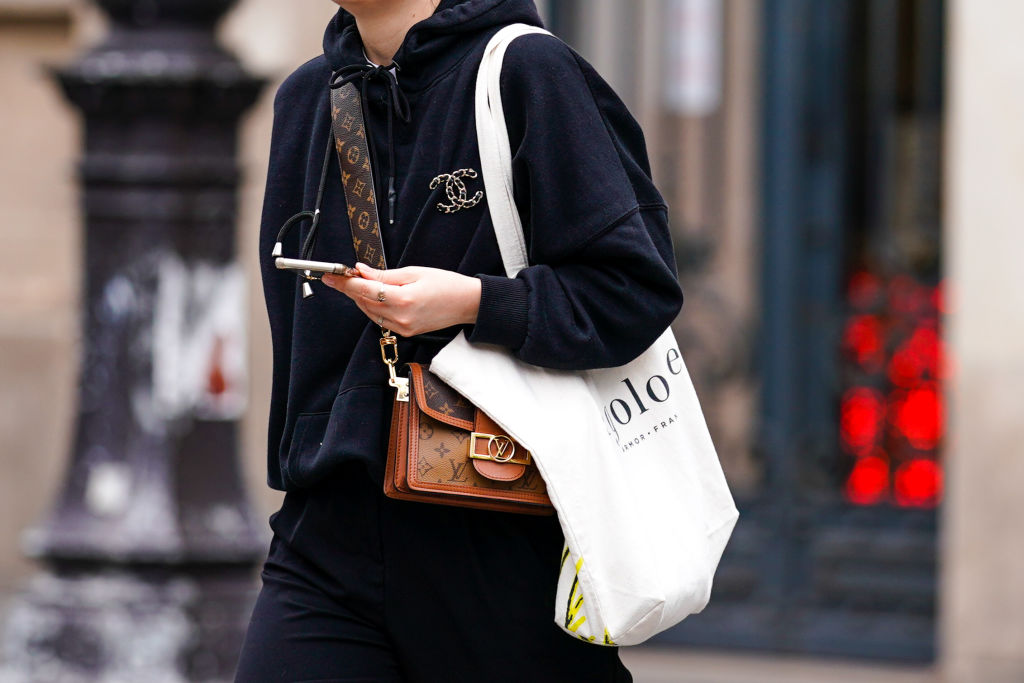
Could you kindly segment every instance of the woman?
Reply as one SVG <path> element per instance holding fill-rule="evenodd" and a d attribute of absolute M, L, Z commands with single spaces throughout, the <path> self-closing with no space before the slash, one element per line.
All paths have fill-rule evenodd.
<path fill-rule="evenodd" d="M 380 324 L 399 334 L 402 360 L 426 363 L 461 329 L 473 343 L 502 344 L 526 362 L 553 368 L 582 369 L 623 364 L 642 352 L 674 318 L 681 305 L 663 201 L 652 184 L 641 131 L 618 98 L 584 60 L 551 36 L 533 35 L 516 39 L 506 55 L 501 82 L 513 158 L 516 197 L 533 263 L 512 280 L 505 276 L 482 189 L 473 113 L 473 86 L 484 45 L 497 30 L 510 23 L 541 24 L 532 0 L 335 0 L 342 7 L 325 31 L 324 54 L 294 71 L 278 91 L 260 245 L 264 288 L 274 345 L 274 369 L 269 430 L 268 485 L 287 492 L 282 507 L 269 518 L 274 534 L 237 673 L 237 681 L 629 681 L 615 649 L 575 641 L 551 620 L 562 540 L 558 520 L 392 500 L 382 495 L 382 481 L 392 397 L 380 355 Z M 331 129 L 328 82 L 342 69 L 365 75 L 364 109 L 388 271 L 359 266 L 360 278 L 325 277 L 308 299 L 294 274 L 275 269 L 271 256 L 278 229 L 291 215 L 314 206 Z M 337 161 L 329 159 L 314 258 L 345 263 L 356 261 Z M 284 241 L 284 255 L 297 255 L 307 235 L 295 230 Z M 467 192 L 446 194 L 445 184 L 458 176 Z"/>

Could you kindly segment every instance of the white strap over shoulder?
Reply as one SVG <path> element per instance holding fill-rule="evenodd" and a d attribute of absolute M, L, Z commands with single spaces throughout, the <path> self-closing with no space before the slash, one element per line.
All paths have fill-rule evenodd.
<path fill-rule="evenodd" d="M 500 90 L 500 75 L 505 52 L 512 41 L 520 36 L 537 33 L 552 35 L 543 28 L 522 24 L 513 24 L 500 29 L 486 46 L 477 76 L 475 98 L 475 115 L 482 174 L 490 213 L 503 263 L 508 277 L 512 278 L 529 263 L 522 224 L 514 201 L 511 153 Z"/>
<path fill-rule="evenodd" d="M 431 360 L 430 371 L 489 416 L 532 454 L 557 512 L 566 544 L 558 574 L 552 617 L 557 625 L 574 637 L 601 645 L 634 645 L 702 610 L 709 600 L 713 577 L 738 515 L 675 336 L 668 327 L 644 353 L 623 366 L 573 372 L 544 368 L 520 360 L 506 346 L 471 343 L 460 333 Z M 476 113 L 482 171 L 492 220 L 507 274 L 511 277 L 527 265 L 527 252 L 512 189 L 511 154 L 501 102 L 499 79 L 504 51 L 515 36 L 541 31 L 533 27 L 511 26 L 500 31 L 487 47 L 477 80 Z"/>

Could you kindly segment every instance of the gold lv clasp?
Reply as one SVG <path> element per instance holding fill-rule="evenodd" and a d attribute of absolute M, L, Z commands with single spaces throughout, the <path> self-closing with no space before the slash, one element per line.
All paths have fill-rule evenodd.
<path fill-rule="evenodd" d="M 469 451 L 470 458 L 488 460 L 500 463 L 510 463 L 526 465 L 531 464 L 531 454 L 524 450 L 524 454 L 516 459 L 516 443 L 507 435 L 498 435 L 476 432 L 471 432 Z M 487 453 L 478 453 L 477 448 L 477 441 L 487 439 Z"/>

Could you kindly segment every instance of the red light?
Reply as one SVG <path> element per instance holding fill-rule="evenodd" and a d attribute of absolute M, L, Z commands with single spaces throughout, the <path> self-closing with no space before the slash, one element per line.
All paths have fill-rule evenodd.
<path fill-rule="evenodd" d="M 942 347 L 937 330 L 929 326 L 922 325 L 917 328 L 907 343 L 907 347 L 918 356 L 923 365 L 932 373 L 933 377 L 937 376 L 941 363 Z"/>
<path fill-rule="evenodd" d="M 849 277 L 847 291 L 849 314 L 843 329 L 841 345 L 847 389 L 840 400 L 840 442 L 843 452 L 854 459 L 843 488 L 846 499 L 857 505 L 893 504 L 908 507 L 934 507 L 942 496 L 943 473 L 935 458 L 944 434 L 944 408 L 941 382 L 954 371 L 952 359 L 947 356 L 941 332 L 942 315 L 948 311 L 949 303 L 943 282 L 933 286 L 906 272 L 883 276 L 860 269 Z"/>
<path fill-rule="evenodd" d="M 896 427 L 908 440 L 914 448 L 925 450 L 934 450 L 943 432 L 943 421 L 941 396 L 934 386 L 924 386 L 907 392 L 905 397 L 898 405 L 895 422 Z"/>
<path fill-rule="evenodd" d="M 888 297 L 890 310 L 898 314 L 911 314 L 921 310 L 927 306 L 929 295 L 913 278 L 905 275 L 900 275 L 892 278 L 888 285 Z"/>
<path fill-rule="evenodd" d="M 948 313 L 948 301 L 944 289 L 944 282 L 940 282 L 931 292 L 932 305 L 934 306 L 935 310 L 942 314 Z"/>
<path fill-rule="evenodd" d="M 845 489 L 846 496 L 849 501 L 856 504 L 868 505 L 880 502 L 889 488 L 889 469 L 888 464 L 882 457 L 870 456 L 857 459 L 847 479 Z"/>
<path fill-rule="evenodd" d="M 852 317 L 846 327 L 843 340 L 844 347 L 852 354 L 858 364 L 870 372 L 877 370 L 883 362 L 883 333 L 882 324 L 876 316 L 866 315 Z"/>
<path fill-rule="evenodd" d="M 920 356 L 905 346 L 899 349 L 892 355 L 889 365 L 888 374 L 891 381 L 897 386 L 908 387 L 919 382 L 926 368 Z"/>
<path fill-rule="evenodd" d="M 881 423 L 885 413 L 884 399 L 878 391 L 865 387 L 854 387 L 848 391 L 842 400 L 840 408 L 840 427 L 841 437 L 845 445 L 852 450 L 861 450 L 874 444 L 879 434 Z"/>
<path fill-rule="evenodd" d="M 855 309 L 866 309 L 872 307 L 880 295 L 882 288 L 878 277 L 866 271 L 859 271 L 850 277 L 848 288 L 848 300 Z"/>
<path fill-rule="evenodd" d="M 922 323 L 914 331 L 910 338 L 895 351 L 890 360 L 888 371 L 889 378 L 896 386 L 909 387 L 919 383 L 929 374 L 933 378 L 938 378 L 943 371 L 942 358 L 943 354 L 941 341 L 936 329 L 927 323 Z"/>
<path fill-rule="evenodd" d="M 938 502 L 942 492 L 943 474 L 941 469 L 935 461 L 924 459 L 915 459 L 902 464 L 897 469 L 895 474 L 894 489 L 896 501 L 900 506 L 921 507 L 934 507 Z"/>
<path fill-rule="evenodd" d="M 843 345 L 853 356 L 859 365 L 868 372 L 876 372 L 882 365 L 885 358 L 883 344 L 883 333 L 882 324 L 875 315 L 856 315 L 850 319 L 843 334 Z"/>

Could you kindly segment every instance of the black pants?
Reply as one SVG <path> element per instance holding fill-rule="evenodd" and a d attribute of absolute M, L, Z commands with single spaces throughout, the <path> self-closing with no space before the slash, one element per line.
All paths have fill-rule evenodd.
<path fill-rule="evenodd" d="M 287 493 L 281 509 L 270 518 L 275 534 L 262 573 L 263 584 L 249 626 L 236 675 L 236 683 L 319 681 L 366 681 L 563 683 L 632 681 L 615 649 L 581 642 L 560 631 L 553 621 L 555 584 L 563 542 L 555 519 L 404 502 L 385 498 L 361 467 L 352 466 L 312 489 Z"/>

